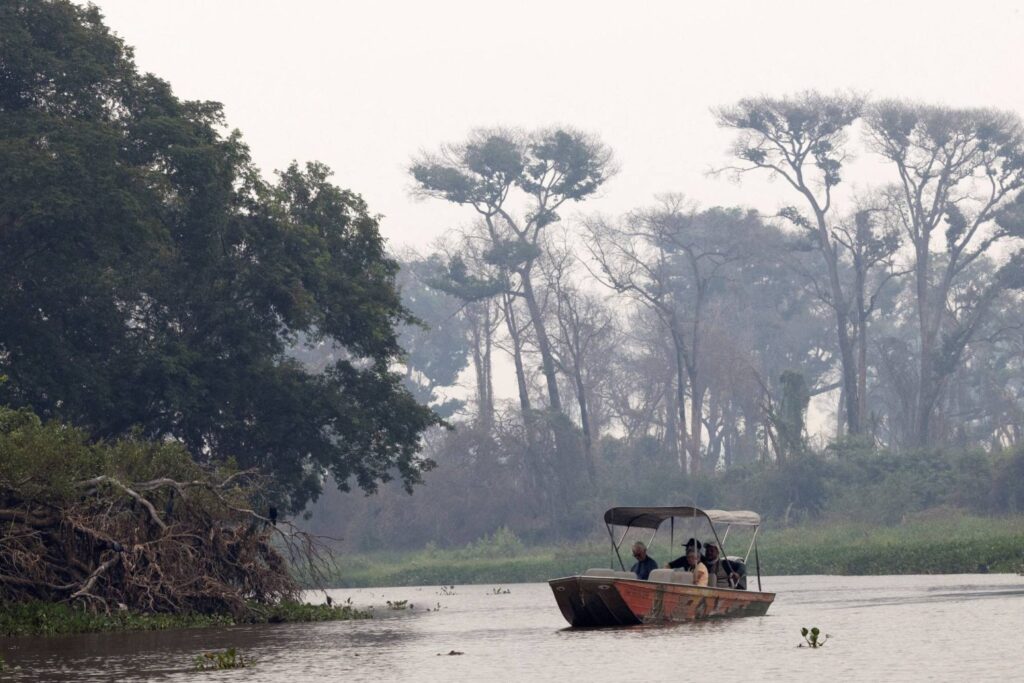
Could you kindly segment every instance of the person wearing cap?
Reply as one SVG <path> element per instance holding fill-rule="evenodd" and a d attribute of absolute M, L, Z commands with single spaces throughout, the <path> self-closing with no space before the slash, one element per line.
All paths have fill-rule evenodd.
<path fill-rule="evenodd" d="M 694 538 L 690 538 L 684 545 L 685 551 L 683 555 L 668 563 L 668 567 L 674 569 L 681 569 L 691 571 L 694 569 L 694 565 L 690 563 L 688 556 L 691 549 L 695 550 L 699 561 L 701 558 L 701 551 L 702 545 L 700 541 Z"/>
<path fill-rule="evenodd" d="M 647 555 L 647 550 L 644 543 L 638 541 L 633 546 L 632 551 L 633 557 L 638 561 L 631 567 L 631 571 L 641 580 L 648 580 L 651 571 L 658 568 L 657 562 L 652 558 Z"/>
<path fill-rule="evenodd" d="M 714 577 L 714 585 L 718 587 L 735 587 L 740 579 L 739 574 L 733 570 L 732 564 L 726 559 L 720 557 L 719 549 L 716 541 L 709 541 L 705 543 L 705 556 L 702 562 L 706 567 L 711 577 Z"/>

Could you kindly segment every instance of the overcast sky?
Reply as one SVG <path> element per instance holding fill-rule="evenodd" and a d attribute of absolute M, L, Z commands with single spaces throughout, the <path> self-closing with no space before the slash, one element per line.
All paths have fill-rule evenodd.
<path fill-rule="evenodd" d="M 295 159 L 324 161 L 335 170 L 337 183 L 361 193 L 374 211 L 385 215 L 381 228 L 392 244 L 425 247 L 447 228 L 468 222 L 469 215 L 436 202 L 411 200 L 405 167 L 414 152 L 461 139 L 474 127 L 497 125 L 528 127 L 568 124 L 598 134 L 615 152 L 621 171 L 598 198 L 577 210 L 618 213 L 649 202 L 658 192 L 681 192 L 704 205 L 743 204 L 771 211 L 788 199 L 781 185 L 745 180 L 742 185 L 705 173 L 724 162 L 730 135 L 717 129 L 708 109 L 753 94 L 785 94 L 807 88 L 862 91 L 877 97 L 897 96 L 961 105 L 998 107 L 1024 112 L 1024 61 L 1020 57 L 1024 20 L 1020 4 L 1012 1 L 830 2 L 759 1 L 611 3 L 587 2 L 356 2 L 241 0 L 99 0 L 110 27 L 136 49 L 137 65 L 169 81 L 181 97 L 224 102 L 230 126 L 241 129 L 259 166 L 269 173 Z M 854 181 L 876 180 L 867 166 Z"/>

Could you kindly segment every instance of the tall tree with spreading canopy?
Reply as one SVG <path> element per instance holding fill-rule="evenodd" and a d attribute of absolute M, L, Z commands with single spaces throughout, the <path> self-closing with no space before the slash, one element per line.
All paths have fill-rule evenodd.
<path fill-rule="evenodd" d="M 502 293 L 504 316 L 516 350 L 521 350 L 521 330 L 516 322 L 515 299 L 519 298 L 526 303 L 530 332 L 541 361 L 556 452 L 560 460 L 572 459 L 579 450 L 576 435 L 563 409 L 556 361 L 544 314 L 542 293 L 538 291 L 535 265 L 543 256 L 543 239 L 546 229 L 560 220 L 560 210 L 569 203 L 579 202 L 596 193 L 614 170 L 609 149 L 596 138 L 572 129 L 558 128 L 525 132 L 501 129 L 485 129 L 474 132 L 465 142 L 443 146 L 438 153 L 421 155 L 409 166 L 418 194 L 472 208 L 482 223 L 488 243 L 483 257 L 499 269 L 499 280 L 506 285 Z M 516 351 L 524 419 L 529 420 L 529 407 Z M 566 473 L 573 471 L 574 463 L 559 461 L 559 468 Z M 562 487 L 568 492 L 570 484 L 563 480 Z"/>
<path fill-rule="evenodd" d="M 440 419 L 412 398 L 390 366 L 402 356 L 395 327 L 411 321 L 395 287 L 396 263 L 386 255 L 376 220 L 358 195 L 333 185 L 323 164 L 291 165 L 270 184 L 260 177 L 238 132 L 227 132 L 220 104 L 179 100 L 165 81 L 136 69 L 130 49 L 107 29 L 98 10 L 61 0 L 0 2 L 0 375 L 0 401 L 81 426 L 97 439 L 138 431 L 147 438 L 180 440 L 199 461 L 233 460 L 273 475 L 274 496 L 294 510 L 319 493 L 328 471 L 342 487 L 353 481 L 368 491 L 397 475 L 410 488 L 430 462 L 418 456 L 421 434 Z M 335 359 L 324 372 L 312 373 L 285 351 L 300 340 L 335 348 Z"/>
<path fill-rule="evenodd" d="M 610 151 L 598 140 L 578 131 L 563 129 L 540 130 L 529 133 L 501 129 L 475 131 L 466 142 L 444 146 L 439 153 L 424 155 L 409 167 L 420 194 L 473 208 L 483 221 L 491 242 L 487 256 L 490 261 L 516 276 L 528 309 L 545 377 L 550 408 L 558 414 L 563 411 L 551 346 L 534 282 L 534 264 L 542 256 L 541 240 L 544 229 L 560 220 L 559 210 L 567 203 L 581 201 L 597 191 L 613 170 Z M 515 207 L 517 198 L 525 206 L 518 215 Z"/>
<path fill-rule="evenodd" d="M 924 446 L 933 439 L 932 419 L 947 382 L 962 363 L 965 349 L 979 329 L 998 294 L 1017 280 L 1013 262 L 988 282 L 964 282 L 964 275 L 973 263 L 1001 243 L 1013 244 L 1019 252 L 1024 232 L 1024 124 L 1016 113 L 984 109 L 959 109 L 889 100 L 871 105 L 865 122 L 870 147 L 895 167 L 897 198 L 894 209 L 899 227 L 913 250 L 912 264 L 918 336 L 917 366 L 912 403 L 911 445 Z M 952 306 L 951 296 L 955 286 L 975 286 L 971 301 Z"/>
<path fill-rule="evenodd" d="M 847 427 L 852 434 L 861 433 L 861 421 L 854 325 L 851 313 L 852 299 L 841 278 L 840 249 L 834 237 L 832 221 L 835 188 L 841 182 L 843 166 L 847 156 L 845 146 L 848 128 L 862 115 L 864 99 L 854 96 L 825 96 L 815 92 L 808 92 L 793 97 L 779 98 L 764 97 L 743 99 L 734 106 L 721 108 L 715 111 L 719 125 L 738 132 L 732 151 L 741 164 L 729 168 L 740 174 L 752 171 L 766 172 L 781 178 L 801 196 L 811 218 L 793 206 L 784 209 L 782 215 L 813 236 L 828 275 L 828 302 L 834 313 L 841 368 Z"/>

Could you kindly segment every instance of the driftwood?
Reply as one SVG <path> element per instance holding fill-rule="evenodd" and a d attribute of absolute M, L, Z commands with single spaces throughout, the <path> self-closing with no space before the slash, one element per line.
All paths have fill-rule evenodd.
<path fill-rule="evenodd" d="M 73 482 L 69 495 L 46 497 L 35 495 L 27 480 L 14 483 L 0 479 L 0 601 L 38 600 L 83 603 L 95 609 L 129 609 L 155 612 L 188 611 L 245 613 L 253 603 L 268 603 L 297 598 L 300 588 L 290 570 L 295 563 L 304 563 L 315 576 L 320 556 L 318 541 L 287 523 L 256 512 L 251 504 L 265 482 L 254 472 L 246 471 L 217 479 L 215 475 L 183 481 L 164 477 L 143 481 L 125 481 L 107 474 Z"/>

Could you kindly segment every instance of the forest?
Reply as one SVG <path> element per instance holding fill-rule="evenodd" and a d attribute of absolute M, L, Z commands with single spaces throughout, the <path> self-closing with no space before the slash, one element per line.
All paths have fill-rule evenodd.
<path fill-rule="evenodd" d="M 218 589 L 197 594 L 153 591 L 155 556 L 124 554 L 142 537 L 178 560 L 201 550 L 177 542 L 178 525 L 214 524 L 265 580 L 268 601 L 296 594 L 280 551 L 283 527 L 341 539 L 347 551 L 463 544 L 507 530 L 528 542 L 578 540 L 593 532 L 600 511 L 614 504 L 685 504 L 756 509 L 775 525 L 843 518 L 887 525 L 935 508 L 986 514 L 1016 513 L 1024 503 L 1024 452 L 1021 448 L 1024 344 L 1024 128 L 1016 112 L 808 91 L 712 103 L 708 114 L 734 141 L 712 165 L 723 183 L 772 177 L 775 209 L 709 205 L 680 188 L 617 216 L 588 209 L 625 169 L 598 132 L 559 125 L 538 129 L 482 128 L 408 152 L 407 181 L 417 199 L 457 210 L 461 220 L 434 247 L 417 252 L 383 238 L 380 215 L 320 162 L 293 162 L 272 175 L 256 165 L 241 132 L 230 128 L 221 104 L 179 98 L 167 82 L 136 67 L 133 52 L 91 5 L 4 0 L 0 12 L 0 518 L 8 523 L 0 571 L 7 597 L 122 602 L 167 610 L 186 603 L 243 611 L 249 569 L 217 565 Z M 847 171 L 858 160 L 871 159 L 870 182 L 851 187 Z M 144 586 L 125 598 L 124 584 L 136 578 Z"/>
<path fill-rule="evenodd" d="M 405 386 L 447 418 L 452 429 L 431 431 L 424 452 L 438 465 L 412 497 L 387 488 L 374 498 L 327 496 L 313 510 L 312 528 L 343 535 L 349 547 L 366 550 L 468 543 L 504 526 L 526 540 L 576 539 L 595 530 L 601 510 L 613 504 L 687 504 L 758 509 L 776 524 L 845 518 L 892 525 L 919 511 L 942 507 L 986 514 L 1016 512 L 1024 501 L 1024 451 L 1020 450 L 1024 393 L 1024 251 L 1024 132 L 1017 113 L 809 91 L 786 96 L 749 98 L 713 108 L 709 115 L 734 136 L 715 173 L 741 184 L 750 176 L 772 176 L 779 209 L 770 215 L 745 206 L 707 206 L 685 194 L 661 195 L 619 217 L 586 212 L 586 204 L 618 171 L 613 151 L 596 135 L 563 126 L 537 130 L 481 129 L 413 158 L 408 169 L 417 196 L 462 207 L 465 222 L 427 251 L 399 253 L 402 299 L 423 325 L 403 329 Z M 844 188 L 846 166 L 857 157 L 876 162 L 869 187 Z"/>

